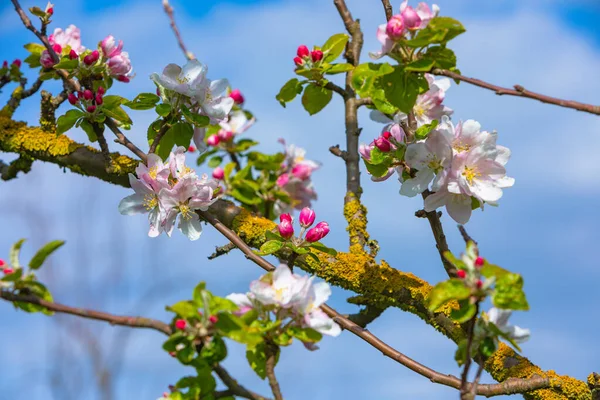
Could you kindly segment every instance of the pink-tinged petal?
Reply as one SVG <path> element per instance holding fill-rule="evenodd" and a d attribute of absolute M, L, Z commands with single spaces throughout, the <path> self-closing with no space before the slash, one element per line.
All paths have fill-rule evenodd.
<path fill-rule="evenodd" d="M 163 229 L 161 218 L 161 213 L 158 206 L 149 212 L 148 218 L 150 226 L 148 235 L 151 237 L 155 237 L 159 236 Z"/>
<path fill-rule="evenodd" d="M 500 188 L 506 188 L 511 187 L 514 185 L 515 181 L 515 179 L 510 177 L 505 176 L 497 180 L 496 181 L 496 185 Z"/>
<path fill-rule="evenodd" d="M 305 319 L 306 325 L 315 330 L 323 334 L 335 337 L 341 335 L 341 328 L 328 316 L 321 309 L 316 309 L 307 315 Z"/>
<path fill-rule="evenodd" d="M 194 241 L 199 239 L 201 235 L 202 231 L 202 227 L 198 215 L 194 213 L 195 214 L 191 214 L 186 218 L 180 215 L 178 227 L 181 232 L 189 238 L 189 240 Z"/>
<path fill-rule="evenodd" d="M 194 143 L 199 152 L 202 153 L 207 149 L 206 143 L 204 141 L 205 136 L 206 132 L 206 128 L 199 128 L 195 127 L 194 129 L 193 140 Z"/>
<path fill-rule="evenodd" d="M 446 204 L 446 209 L 450 217 L 458 223 L 461 224 L 466 224 L 469 220 L 471 216 L 472 212 L 471 205 L 471 200 L 469 196 L 463 195 L 450 195 L 450 197 Z"/>
<path fill-rule="evenodd" d="M 408 165 L 412 168 L 420 170 L 424 169 L 428 167 L 427 163 L 430 155 L 430 152 L 425 143 L 414 143 L 408 145 L 405 154 L 405 160 Z"/>
<path fill-rule="evenodd" d="M 147 211 L 144 205 L 144 196 L 136 193 L 126 197 L 121 200 L 118 207 L 119 212 L 123 215 L 134 215 L 147 212 Z"/>
<path fill-rule="evenodd" d="M 511 150 L 506 147 L 498 145 L 496 147 L 497 151 L 497 155 L 495 161 L 502 165 L 506 165 L 511 155 Z"/>
<path fill-rule="evenodd" d="M 167 212 L 167 213 L 166 217 L 161 221 L 161 225 L 165 232 L 169 237 L 171 237 L 177 215 L 178 215 L 178 211 L 172 209 Z"/>
<path fill-rule="evenodd" d="M 331 295 L 331 289 L 329 285 L 325 282 L 319 282 L 312 285 L 312 289 L 314 292 L 314 299 L 313 303 L 314 307 L 319 307 L 326 302 Z"/>
<path fill-rule="evenodd" d="M 427 189 L 429 184 L 434 177 L 434 172 L 430 169 L 426 168 L 421 170 L 417 172 L 415 178 L 409 179 L 405 181 L 402 184 L 400 191 L 400 194 L 409 197 L 413 197 L 421 193 Z"/>
<path fill-rule="evenodd" d="M 408 0 L 403 0 L 403 1 L 400 6 L 400 11 L 401 13 L 407 8 L 408 4 Z"/>
<path fill-rule="evenodd" d="M 425 198 L 424 203 L 424 209 L 427 213 L 435 210 L 438 208 L 445 206 L 449 198 L 450 194 L 445 190 L 441 190 L 441 191 L 431 194 Z"/>
<path fill-rule="evenodd" d="M 484 201 L 490 201 L 494 202 L 499 200 L 503 195 L 502 189 L 496 186 L 493 181 L 484 181 L 478 180 L 473 182 L 472 189 L 473 194 L 480 198 Z"/>
<path fill-rule="evenodd" d="M 450 180 L 447 185 L 447 189 L 450 193 L 459 194 L 463 194 L 463 192 L 461 186 L 458 182 L 457 180 Z"/>

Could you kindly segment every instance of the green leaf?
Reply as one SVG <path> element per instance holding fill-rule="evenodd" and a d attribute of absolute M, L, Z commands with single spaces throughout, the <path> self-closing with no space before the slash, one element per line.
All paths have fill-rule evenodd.
<path fill-rule="evenodd" d="M 233 152 L 241 152 L 247 150 L 252 147 L 258 145 L 259 143 L 253 140 L 249 139 L 242 139 L 240 140 L 234 144 Z"/>
<path fill-rule="evenodd" d="M 107 108 L 107 107 L 103 105 L 102 111 L 106 116 L 114 119 L 120 122 L 127 124 L 131 124 L 133 122 L 132 121 L 127 113 L 121 106 L 117 106 L 112 108 Z"/>
<path fill-rule="evenodd" d="M 204 304 L 204 299 L 202 294 L 206 291 L 206 286 L 205 282 L 202 281 L 196 285 L 193 291 L 193 299 L 194 303 L 197 308 L 203 308 Z"/>
<path fill-rule="evenodd" d="M 344 51 L 345 46 L 349 39 L 349 35 L 341 33 L 332 35 L 324 44 L 321 49 L 324 55 L 324 62 L 331 62 L 338 58 L 340 54 Z"/>
<path fill-rule="evenodd" d="M 191 124 L 183 122 L 178 122 L 169 129 L 165 135 L 171 135 L 174 141 L 177 146 L 182 146 L 186 148 L 190 145 L 194 132 L 193 126 Z"/>
<path fill-rule="evenodd" d="M 392 153 L 388 152 L 382 152 L 379 148 L 375 147 L 371 150 L 371 158 L 369 162 L 371 165 L 385 164 L 386 168 L 391 164 Z"/>
<path fill-rule="evenodd" d="M 200 356 L 206 360 L 209 365 L 212 365 L 223 360 L 227 357 L 227 348 L 223 339 L 219 336 L 213 336 L 211 341 L 205 343 L 200 352 Z"/>
<path fill-rule="evenodd" d="M 181 108 L 183 114 L 185 118 L 189 122 L 193 124 L 197 127 L 205 127 L 209 125 L 210 123 L 210 118 L 204 115 L 201 115 L 197 113 L 194 113 L 187 108 L 186 106 L 182 105 Z"/>
<path fill-rule="evenodd" d="M 517 343 L 513 340 L 511 336 L 499 329 L 498 326 L 493 323 L 488 321 L 487 326 L 494 336 L 496 336 L 505 340 L 510 344 L 518 351 L 520 352 L 521 350 Z"/>
<path fill-rule="evenodd" d="M 266 377 L 266 361 L 265 346 L 264 342 L 263 342 L 255 346 L 247 346 L 246 357 L 250 366 L 260 378 L 264 380 Z"/>
<path fill-rule="evenodd" d="M 326 74 L 333 75 L 350 71 L 354 69 L 354 67 L 352 64 L 344 63 L 338 63 L 340 64 L 335 64 L 325 71 Z"/>
<path fill-rule="evenodd" d="M 335 249 L 331 248 L 325 246 L 319 242 L 312 242 L 309 247 L 328 254 L 333 256 L 337 256 L 337 252 Z"/>
<path fill-rule="evenodd" d="M 430 46 L 424 55 L 424 58 L 430 59 L 434 61 L 436 67 L 444 69 L 450 69 L 455 67 L 457 59 L 455 54 L 452 50 L 442 46 Z"/>
<path fill-rule="evenodd" d="M 528 310 L 529 306 L 525 294 L 522 289 L 523 287 L 523 280 L 520 274 L 508 273 L 502 275 L 497 279 L 494 292 L 492 296 L 492 303 L 497 307 L 502 309 L 517 310 Z"/>
<path fill-rule="evenodd" d="M 466 270 L 467 268 L 465 264 L 462 260 L 457 258 L 449 251 L 445 251 L 443 254 L 445 259 L 449 261 L 454 267 L 458 269 L 462 269 Z"/>
<path fill-rule="evenodd" d="M 467 355 L 467 351 L 466 349 L 467 345 L 467 341 L 468 340 L 464 339 L 459 342 L 454 358 L 460 368 L 466 361 Z"/>
<path fill-rule="evenodd" d="M 39 7 L 36 6 L 28 8 L 30 9 L 28 10 L 34 15 L 41 18 L 46 16 L 46 12 Z"/>
<path fill-rule="evenodd" d="M 21 281 L 20 290 L 22 292 L 24 291 L 41 299 L 49 302 L 53 302 L 53 298 L 51 294 L 45 286 L 39 282 L 35 281 L 29 281 L 27 282 Z M 25 311 L 30 313 L 41 312 L 46 315 L 53 315 L 54 313 L 43 306 L 35 304 L 20 302 L 15 302 L 15 305 Z"/>
<path fill-rule="evenodd" d="M 62 246 L 66 242 L 59 240 L 49 242 L 40 249 L 38 251 L 31 260 L 29 264 L 29 267 L 34 270 L 40 268 L 48 256 L 52 254 L 56 250 Z"/>
<path fill-rule="evenodd" d="M 146 110 L 154 108 L 156 104 L 160 101 L 160 97 L 155 94 L 151 93 L 141 93 L 133 99 L 134 100 L 123 103 L 123 105 L 132 109 L 137 110 Z"/>
<path fill-rule="evenodd" d="M 423 58 L 410 63 L 405 66 L 405 71 L 428 72 L 432 69 L 435 63 L 433 60 Z"/>
<path fill-rule="evenodd" d="M 286 82 L 280 90 L 276 97 L 276 98 L 284 108 L 286 103 L 292 101 L 296 96 L 302 92 L 302 86 L 297 78 L 293 78 Z"/>
<path fill-rule="evenodd" d="M 199 318 L 198 308 L 196 306 L 194 302 L 190 301 L 182 301 L 166 307 L 167 311 L 171 311 L 175 313 L 179 316 L 185 319 L 192 318 Z"/>
<path fill-rule="evenodd" d="M 30 54 L 30 55 L 26 57 L 23 61 L 24 62 L 31 68 L 36 68 L 41 66 L 40 59 L 40 55 L 38 54 Z"/>
<path fill-rule="evenodd" d="M 305 89 L 302 98 L 302 103 L 305 109 L 310 115 L 314 115 L 323 109 L 330 101 L 332 97 L 332 91 L 328 89 L 319 86 L 311 82 Z"/>
<path fill-rule="evenodd" d="M 79 59 L 71 59 L 67 57 L 64 57 L 61 61 L 53 66 L 54 69 L 62 69 L 70 71 L 78 67 L 79 63 Z"/>
<path fill-rule="evenodd" d="M 221 156 L 213 156 L 209 161 L 207 165 L 211 168 L 215 168 L 220 165 L 223 160 Z"/>
<path fill-rule="evenodd" d="M 378 64 L 372 63 L 364 63 L 356 67 L 352 75 L 352 85 L 353 87 L 361 97 L 366 97 L 370 96 L 372 88 L 376 78 L 380 77 L 393 72 L 394 68 L 388 63 L 382 63 Z"/>
<path fill-rule="evenodd" d="M 264 340 L 260 333 L 251 331 L 246 325 L 241 317 L 238 317 L 232 314 L 222 313 L 214 326 L 221 334 L 237 342 L 249 345 L 256 345 Z"/>
<path fill-rule="evenodd" d="M 170 104 L 162 103 L 163 104 L 158 104 L 155 108 L 157 114 L 163 117 L 167 117 L 170 114 L 171 110 L 171 106 Z"/>
<path fill-rule="evenodd" d="M 84 114 L 83 112 L 77 109 L 72 109 L 67 111 L 64 115 L 60 116 L 57 121 L 57 127 L 56 131 L 57 135 L 63 134 L 65 132 L 71 129 L 75 124 Z"/>
<path fill-rule="evenodd" d="M 427 46 L 431 44 L 445 44 L 450 40 L 464 32 L 465 30 L 464 26 L 458 21 L 448 17 L 437 17 L 432 19 L 426 28 L 419 31 L 419 32 L 415 38 L 404 42 L 406 46 L 415 48 Z"/>
<path fill-rule="evenodd" d="M 401 67 L 396 67 L 393 73 L 385 75 L 381 78 L 384 91 L 387 99 L 390 103 L 398 108 L 405 113 L 409 113 L 413 109 L 418 95 L 428 89 L 428 83 L 422 74 L 407 73 Z"/>
<path fill-rule="evenodd" d="M 260 249 L 257 253 L 257 254 L 262 255 L 268 255 L 276 252 L 280 250 L 283 246 L 283 242 L 275 240 L 271 240 L 266 242 L 261 245 Z"/>
<path fill-rule="evenodd" d="M 290 327 L 288 330 L 288 333 L 295 338 L 303 342 L 314 343 L 319 342 L 322 338 L 322 334 L 311 328 Z"/>
<path fill-rule="evenodd" d="M 206 160 L 208 158 L 219 151 L 218 150 L 217 148 L 213 148 L 209 150 L 208 150 L 200 155 L 197 160 L 197 165 L 199 166 L 203 164 Z M 227 173 L 226 176 L 228 176 Z"/>
<path fill-rule="evenodd" d="M 269 230 L 268 230 L 266 231 L 265 232 L 265 236 L 267 240 L 271 240 L 282 241 L 284 240 L 279 234 Z"/>
<path fill-rule="evenodd" d="M 468 321 L 475 316 L 477 310 L 475 305 L 470 302 L 469 299 L 465 299 L 460 301 L 459 302 L 460 310 L 452 310 L 450 315 L 452 319 L 459 323 L 464 323 Z"/>
<path fill-rule="evenodd" d="M 0 277 L 0 281 L 7 282 L 13 282 L 17 281 L 21 279 L 23 275 L 23 268 L 18 267 L 20 268 L 14 268 L 14 272 L 4 275 L 1 279 Z"/>
<path fill-rule="evenodd" d="M 20 239 L 20 240 L 13 244 L 9 252 L 9 256 L 10 264 L 13 268 L 17 268 L 21 266 L 20 264 L 19 257 L 20 252 L 22 245 L 26 239 Z"/>
<path fill-rule="evenodd" d="M 496 344 L 492 338 L 488 337 L 487 337 L 482 340 L 482 341 L 479 347 L 479 350 L 482 355 L 486 358 L 487 358 L 491 357 L 496 350 Z"/>
<path fill-rule="evenodd" d="M 128 103 L 127 99 L 117 95 L 108 95 L 103 97 L 103 102 L 102 107 L 105 109 L 113 109 L 121 105 L 122 104 L 124 104 Z"/>
<path fill-rule="evenodd" d="M 364 161 L 365 165 L 369 173 L 373 176 L 378 178 L 381 177 L 385 176 L 388 172 L 389 168 L 389 165 L 383 164 L 372 164 L 365 160 Z"/>
<path fill-rule="evenodd" d="M 438 125 L 438 120 L 433 120 L 431 123 L 423 125 L 416 130 L 415 133 L 415 138 L 418 140 L 422 140 L 426 138 L 429 133 L 435 129 Z"/>
<path fill-rule="evenodd" d="M 91 123 L 86 119 L 82 119 L 80 122 L 80 126 L 84 131 L 87 135 L 90 142 L 96 142 L 97 140 L 97 136 L 95 131 Z"/>
<path fill-rule="evenodd" d="M 480 270 L 481 274 L 482 275 L 487 278 L 491 278 L 494 277 L 497 279 L 506 274 L 507 274 L 511 273 L 509 271 L 499 266 L 493 264 L 489 264 L 486 260 Z"/>
<path fill-rule="evenodd" d="M 427 300 L 428 307 L 430 311 L 435 311 L 448 302 L 455 300 L 460 301 L 468 298 L 471 293 L 469 288 L 465 286 L 464 282 L 459 279 L 454 278 L 438 283 L 431 291 Z"/>
<path fill-rule="evenodd" d="M 38 56 L 46 49 L 44 45 L 36 43 L 29 43 L 24 45 L 24 48 L 32 54 L 38 55 Z"/>

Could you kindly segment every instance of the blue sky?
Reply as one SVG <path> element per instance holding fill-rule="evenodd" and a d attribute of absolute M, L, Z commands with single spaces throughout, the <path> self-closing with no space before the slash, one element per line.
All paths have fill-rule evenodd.
<path fill-rule="evenodd" d="M 500 143 L 511 148 L 514 154 L 507 167 L 517 184 L 506 192 L 498 207 L 475 213 L 467 228 L 489 260 L 524 275 L 531 311 L 514 315 L 514 322 L 532 330 L 532 340 L 523 346 L 523 352 L 541 367 L 584 379 L 597 365 L 600 352 L 593 344 L 599 322 L 589 318 L 597 311 L 599 263 L 590 252 L 596 245 L 600 175 L 597 153 L 600 143 L 600 123 L 598 117 L 522 99 L 503 97 L 463 84 L 450 88 L 446 103 L 455 110 L 454 119 L 478 119 L 486 130 L 498 130 Z M 22 237 L 30 238 L 23 251 L 26 258 L 47 239 L 66 239 L 67 243 L 42 273 L 57 301 L 124 314 L 137 314 L 168 319 L 163 306 L 188 297 L 195 283 L 203 279 L 219 295 L 245 290 L 261 271 L 235 253 L 208 263 L 206 256 L 224 239 L 207 227 L 200 241 L 191 243 L 183 237 L 148 239 L 144 217 L 120 217 L 115 207 L 128 190 L 60 171 L 56 166 L 36 163 L 30 174 L 0 185 L 0 257 L 6 257 L 10 244 Z M 328 146 L 343 142 L 342 103 L 336 98 L 323 113 L 310 118 L 297 101 L 283 110 L 273 98 L 280 86 L 292 76 L 292 59 L 298 44 L 322 44 L 330 35 L 344 30 L 330 1 L 202 1 L 172 2 L 188 47 L 208 66 L 211 79 L 226 77 L 245 94 L 248 108 L 258 116 L 258 123 L 246 134 L 260 141 L 263 151 L 277 151 L 279 136 L 308 149 L 308 156 L 324 163 L 314 180 L 321 198 L 314 204 L 318 216 L 329 220 L 333 230 L 325 243 L 343 250 L 347 240 L 341 208 L 344 190 L 340 161 L 328 153 Z M 600 7 L 593 1 L 544 0 L 489 2 L 440 0 L 441 13 L 462 20 L 468 32 L 453 43 L 462 73 L 509 86 L 515 83 L 551 95 L 599 104 L 600 34 L 596 28 Z M 114 399 L 155 399 L 186 371 L 160 349 L 164 337 L 154 332 L 134 331 L 75 320 L 17 313 L 7 304 L 0 304 L 0 353 L 3 357 L 0 392 L 10 399 L 98 399 L 93 363 L 113 369 Z M 286 349 L 278 369 L 286 399 L 456 399 L 456 392 L 433 384 L 389 360 L 347 332 L 337 339 L 325 339 L 318 352 L 308 352 L 300 345 Z M 116 93 L 133 98 L 136 92 L 153 90 L 147 75 L 162 69 L 168 62 L 183 62 L 159 2 L 73 1 L 56 1 L 54 27 L 81 26 L 84 45 L 91 47 L 109 33 L 124 41 L 138 76 L 129 84 L 115 86 Z M 412 216 L 422 205 L 418 200 L 398 197 L 398 182 L 373 183 L 363 174 L 364 199 L 369 211 L 369 231 L 381 244 L 380 256 L 397 269 L 413 272 L 433 283 L 445 279 L 427 222 Z M 390 309 L 369 328 L 404 353 L 442 372 L 460 373 L 453 360 L 454 345 L 413 316 Z M 7 6 L 0 7 L 0 60 L 26 57 L 21 45 L 34 40 Z M 384 17 L 378 0 L 348 0 L 352 13 L 363 21 L 366 51 L 377 49 L 374 32 Z M 247 367 L 242 349 L 232 344 L 226 366 L 241 382 L 266 394 L 269 388 Z M 152 112 L 135 113 L 131 139 L 143 143 Z M 29 99 L 15 116 L 34 124 L 39 113 L 37 100 Z M 453 221 L 443 217 L 451 249 L 457 253 L 464 247 Z M 331 304 L 344 313 L 357 310 L 344 301 L 351 294 L 335 288 Z M 364 142 L 376 136 L 381 128 L 361 113 Z M 80 337 L 93 338 L 101 356 L 95 359 Z M 84 140 L 82 132 L 68 132 L 78 140 Z"/>

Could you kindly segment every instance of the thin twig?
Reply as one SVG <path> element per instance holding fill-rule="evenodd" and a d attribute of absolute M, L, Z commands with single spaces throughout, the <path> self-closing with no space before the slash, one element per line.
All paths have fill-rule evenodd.
<path fill-rule="evenodd" d="M 436 247 L 440 256 L 444 268 L 449 276 L 452 277 L 456 276 L 456 268 L 445 258 L 444 253 L 449 250 L 442 224 L 441 223 L 440 216 L 436 210 L 429 212 L 427 212 L 423 211 L 424 212 L 418 211 L 414 214 L 418 217 L 422 217 L 424 215 L 428 220 L 436 243 Z M 426 190 L 422 194 L 423 200 L 432 193 Z"/>
<path fill-rule="evenodd" d="M 171 128 L 171 124 L 168 123 L 163 121 L 163 123 L 159 131 L 154 138 L 150 147 L 149 150 L 148 154 L 152 154 L 155 153 L 160 141 L 166 132 Z"/>
<path fill-rule="evenodd" d="M 477 245 L 477 243 L 467 232 L 464 226 L 465 225 L 458 225 L 459 232 L 460 232 L 462 237 L 466 244 L 467 243 L 470 241 Z"/>
<path fill-rule="evenodd" d="M 275 399 L 276 400 L 284 400 L 281 392 L 280 386 L 275 374 L 275 366 L 277 362 L 277 354 L 279 351 L 279 347 L 273 343 L 266 341 L 265 344 L 265 355 L 266 359 L 265 366 L 266 375 L 273 394 Z"/>
<path fill-rule="evenodd" d="M 81 308 L 77 308 L 43 300 L 35 296 L 29 295 L 19 295 L 6 291 L 0 291 L 0 298 L 12 302 L 20 302 L 38 305 L 42 306 L 51 311 L 78 316 L 84 318 L 108 322 L 112 325 L 116 325 L 137 328 L 146 328 L 156 330 L 169 336 L 172 332 L 170 326 L 162 321 L 141 317 L 123 316 L 119 316 L 98 311 Z"/>
<path fill-rule="evenodd" d="M 329 150 L 332 154 L 345 160 L 347 159 L 347 152 L 343 150 L 341 150 L 339 145 L 334 145 L 336 146 L 331 146 L 330 145 Z"/>
<path fill-rule="evenodd" d="M 393 15 L 393 10 L 392 5 L 391 5 L 389 0 L 381 0 L 382 4 L 383 5 L 386 17 L 386 20 L 389 21 Z"/>
<path fill-rule="evenodd" d="M 226 386 L 231 390 L 234 395 L 247 399 L 254 400 L 269 400 L 269 399 L 253 392 L 247 389 L 241 385 L 229 374 L 227 370 L 217 363 L 213 368 L 214 371 L 221 380 L 225 386 Z"/>
<path fill-rule="evenodd" d="M 324 88 L 331 90 L 341 95 L 344 100 L 347 96 L 348 98 L 348 93 L 342 88 L 334 83 L 330 81 L 328 81 L 324 86 Z"/>
<path fill-rule="evenodd" d="M 188 60 L 192 60 L 196 58 L 191 51 L 188 51 L 183 40 L 174 18 L 174 11 L 172 6 L 170 5 L 168 0 L 163 0 L 163 6 L 165 11 L 168 16 L 170 21 L 170 25 L 176 37 L 178 43 L 185 56 Z"/>
<path fill-rule="evenodd" d="M 475 378 L 472 384 L 470 391 L 470 395 L 473 399 L 475 397 L 478 385 L 482 375 L 484 368 L 485 363 L 482 361 L 480 361 L 476 374 Z"/>
<path fill-rule="evenodd" d="M 443 374 L 421 364 L 388 345 L 372 333 L 356 324 L 327 305 L 322 305 L 321 309 L 341 327 L 357 336 L 384 354 L 402 365 L 434 382 L 457 389 L 461 388 L 461 380 L 453 375 Z M 551 384 L 548 377 L 535 376 L 528 379 L 511 379 L 499 384 L 492 384 L 478 385 L 477 394 L 489 397 L 509 393 L 521 393 L 547 387 Z M 247 258 L 266 271 L 273 271 L 276 267 L 263 258 L 254 253 L 250 247 L 236 234 L 208 212 L 198 211 L 199 215 L 239 248 Z"/>
<path fill-rule="evenodd" d="M 476 311 L 474 315 L 469 322 L 467 333 L 466 358 L 461 377 L 461 384 L 460 388 L 461 394 L 461 399 L 467 400 L 469 394 L 468 379 L 468 374 L 470 369 L 471 363 L 471 351 L 474 338 L 474 330 L 476 322 L 479 309 L 479 303 L 475 303 Z"/>
<path fill-rule="evenodd" d="M 109 149 L 108 144 L 104 135 L 104 131 L 98 124 L 94 123 L 92 126 L 97 138 L 101 151 L 101 152 L 105 159 L 106 164 L 105 167 L 108 171 L 111 168 L 112 162 Z"/>
<path fill-rule="evenodd" d="M 451 71 L 436 68 L 431 71 L 433 74 L 443 76 L 449 77 L 456 80 L 463 81 L 476 86 L 494 91 L 498 95 L 506 95 L 519 97 L 523 97 L 536 100 L 544 103 L 557 105 L 561 107 L 568 108 L 597 115 L 600 115 L 600 106 L 582 103 L 575 101 L 556 98 L 526 90 L 522 85 L 514 85 L 514 89 L 506 88 L 502 87 L 474 78 L 467 77 Z"/>
<path fill-rule="evenodd" d="M 126 147 L 135 154 L 146 164 L 147 162 L 147 155 L 141 150 L 124 135 L 119 129 L 115 122 L 111 118 L 107 118 L 105 123 L 114 134 L 118 138 L 114 141 Z"/>
<path fill-rule="evenodd" d="M 234 244 L 230 242 L 225 245 L 221 246 L 217 246 L 214 253 L 213 253 L 207 258 L 210 260 L 214 259 L 222 255 L 228 254 L 232 249 L 238 248 Z"/>

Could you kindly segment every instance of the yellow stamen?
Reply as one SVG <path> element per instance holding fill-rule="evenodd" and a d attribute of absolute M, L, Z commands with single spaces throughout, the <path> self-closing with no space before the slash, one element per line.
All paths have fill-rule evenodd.
<path fill-rule="evenodd" d="M 465 168 L 462 174 L 466 179 L 469 184 L 472 184 L 474 180 L 475 179 L 480 176 L 482 175 L 473 168 L 467 167 L 466 167 Z"/>
<path fill-rule="evenodd" d="M 150 211 L 154 209 L 158 204 L 158 200 L 156 195 L 152 194 L 146 194 L 143 199 L 143 203 L 142 203 L 146 210 Z"/>

